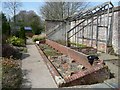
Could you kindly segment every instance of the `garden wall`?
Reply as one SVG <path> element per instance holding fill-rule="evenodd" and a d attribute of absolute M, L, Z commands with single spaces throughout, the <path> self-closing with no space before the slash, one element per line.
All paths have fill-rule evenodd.
<path fill-rule="evenodd" d="M 120 19 L 119 15 L 120 11 L 120 7 L 115 7 L 114 10 L 115 11 L 114 14 L 113 22 L 112 23 L 113 25 L 111 29 L 112 29 L 112 46 L 114 50 L 114 51 L 116 54 L 120 54 L 119 51 L 120 53 L 120 47 L 117 45 L 119 45 L 119 41 L 120 37 L 119 39 L 120 36 L 118 24 L 119 24 L 118 22 Z M 91 43 L 92 41 L 86 38 L 91 38 L 91 23 L 90 25 L 84 28 L 84 38 L 82 41 L 82 31 L 77 34 L 77 37 L 73 36 L 70 40 L 72 42 L 76 42 L 76 41 L 82 44 L 89 46 L 91 46 Z M 106 48 L 106 30 L 108 30 L 104 27 L 100 27 L 99 30 L 98 39 L 102 40 L 100 41 L 98 41 L 98 50 L 101 51 L 105 52 Z M 95 42 L 96 36 L 96 32 L 97 28 L 96 23 L 97 25 L 97 20 L 96 20 L 92 23 L 94 24 L 93 27 L 93 40 L 94 38 L 93 42 L 92 47 L 97 48 L 96 45 L 96 40 Z M 107 14 L 100 16 L 104 19 L 101 19 L 101 26 L 107 26 Z M 73 22 L 71 22 L 71 28 L 75 26 L 75 21 Z M 76 25 L 77 24 L 81 21 L 79 20 L 80 21 L 76 21 Z M 72 33 L 71 31 L 71 36 L 75 31 L 75 29 Z M 87 21 L 83 24 L 83 25 L 87 24 Z M 91 19 L 89 19 L 88 21 L 89 23 Z M 110 13 L 110 17 L 112 14 L 113 13 Z M 100 22 L 99 20 L 99 24 L 100 26 Z M 110 26 L 110 22 L 109 20 L 109 24 Z M 77 38 L 79 39 L 76 39 Z"/>
<path fill-rule="evenodd" d="M 62 21 L 46 21 L 46 33 L 47 33 L 51 30 L 55 28 L 55 26 L 61 23 L 64 24 L 61 27 L 56 30 L 56 32 L 52 33 L 48 38 L 48 39 L 53 40 L 60 40 L 64 41 L 68 39 L 65 38 L 67 38 L 66 36 L 66 32 L 71 29 L 71 28 L 75 26 L 75 22 L 71 22 L 70 24 L 66 23 L 65 23 Z M 119 18 L 120 7 L 115 7 L 114 18 L 112 24 L 113 24 L 112 31 L 113 29 L 112 38 L 112 45 L 113 49 L 116 54 L 120 54 L 120 46 L 119 46 L 120 44 L 119 43 L 120 35 L 118 22 L 120 17 Z M 105 52 L 106 48 L 106 41 L 105 43 L 106 37 L 106 29 L 104 28 L 100 28 L 99 31 L 98 39 L 103 40 L 103 42 L 99 41 L 98 42 L 98 50 L 101 51 Z M 77 35 L 77 37 L 73 36 L 70 40 L 72 42 L 76 42 L 76 39 L 78 43 L 84 44 L 88 46 L 91 46 L 91 40 L 85 39 L 82 40 L 82 38 L 81 33 L 83 32 L 79 32 Z M 84 29 L 84 37 L 87 38 L 91 38 L 91 27 L 90 25 L 85 28 Z M 101 20 L 101 25 L 104 25 L 105 26 L 107 22 L 107 15 L 103 15 L 105 16 L 102 15 L 102 18 L 105 18 Z M 92 24 L 94 24 L 93 29 L 93 39 L 97 38 L 96 37 L 96 24 L 97 20 Z M 96 49 L 96 42 L 94 39 L 93 42 L 92 47 L 95 47 Z M 75 32 L 74 30 L 72 33 L 71 31 L 71 35 Z M 76 24 L 80 22 L 81 21 L 75 21 L 77 22 Z M 80 29 L 78 27 L 78 29 L 76 31 Z M 87 23 L 86 21 L 84 24 Z M 89 23 L 89 20 L 88 21 Z"/>
<path fill-rule="evenodd" d="M 66 37 L 65 32 L 66 34 L 65 28 L 64 28 L 66 24 L 64 22 L 60 20 L 46 20 L 46 34 L 49 39 L 54 40 L 65 40 Z M 58 27 L 59 27 L 59 28 L 58 29 Z M 51 34 L 51 32 L 52 32 L 52 33 Z"/>

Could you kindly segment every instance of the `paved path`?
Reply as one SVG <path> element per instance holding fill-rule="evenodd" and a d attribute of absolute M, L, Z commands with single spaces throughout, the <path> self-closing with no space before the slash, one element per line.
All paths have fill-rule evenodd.
<path fill-rule="evenodd" d="M 28 53 L 23 54 L 22 67 L 23 72 L 24 76 L 24 80 L 23 83 L 22 88 L 57 88 L 56 84 L 53 79 L 47 67 L 44 62 L 42 57 L 40 55 L 35 45 L 27 45 L 28 51 Z"/>
<path fill-rule="evenodd" d="M 111 72 L 114 76 L 114 78 L 106 80 L 105 83 L 107 83 L 115 87 L 119 87 L 120 85 L 118 82 L 119 77 L 118 79 L 119 75 L 118 71 L 120 68 L 120 67 L 115 65 L 115 64 L 112 63 L 111 62 L 112 59 L 114 63 L 116 63 L 114 61 L 117 61 L 118 64 L 118 60 L 120 60 L 118 57 L 119 56 L 110 55 L 103 53 L 101 53 L 99 57 L 100 59 L 104 60 L 106 64 L 109 68 Z"/>
<path fill-rule="evenodd" d="M 100 59 L 105 61 L 114 60 L 118 59 L 118 56 L 111 55 L 104 53 L 100 53 L 99 57 Z"/>

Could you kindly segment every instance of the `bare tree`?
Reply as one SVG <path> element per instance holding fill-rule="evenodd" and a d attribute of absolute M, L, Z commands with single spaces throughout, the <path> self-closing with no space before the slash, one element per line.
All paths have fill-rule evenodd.
<path fill-rule="evenodd" d="M 9 0 L 5 2 L 4 2 L 3 6 L 7 11 L 8 12 L 9 11 L 14 18 L 13 22 L 14 20 L 14 24 L 16 21 L 15 16 L 16 14 L 19 10 L 22 4 L 21 2 L 18 2 L 18 0 Z"/>
<path fill-rule="evenodd" d="M 5 9 L 7 15 L 13 17 L 13 23 L 11 23 L 11 27 L 12 25 L 11 30 L 11 34 L 15 35 L 13 34 L 15 34 L 17 30 L 16 29 L 16 15 L 20 8 L 22 4 L 21 2 L 18 2 L 18 0 L 7 0 L 7 1 L 3 3 L 3 9 Z M 10 18 L 10 17 L 9 16 L 9 18 Z"/>
<path fill-rule="evenodd" d="M 42 15 L 45 19 L 63 19 L 68 17 L 76 13 L 82 11 L 80 10 L 84 10 L 87 6 L 88 3 L 84 2 L 46 2 L 44 6 L 40 8 L 40 11 Z"/>

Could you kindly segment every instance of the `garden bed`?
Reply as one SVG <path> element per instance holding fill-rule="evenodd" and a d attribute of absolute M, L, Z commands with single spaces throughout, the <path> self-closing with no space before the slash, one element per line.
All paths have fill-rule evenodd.
<path fill-rule="evenodd" d="M 80 71 L 82 71 L 86 69 L 83 67 L 84 66 L 80 64 L 75 62 L 75 61 L 66 55 L 64 55 L 58 52 L 49 46 L 45 44 L 40 44 L 39 46 L 43 51 L 48 58 L 53 64 L 60 73 L 62 77 L 72 76 L 72 74 L 74 74 Z M 83 68 L 85 69 L 82 69 Z"/>
<path fill-rule="evenodd" d="M 47 57 L 48 61 L 46 61 L 46 63 L 49 69 L 52 74 L 52 75 L 56 82 L 59 87 L 68 86 L 78 85 L 82 84 L 84 85 L 89 84 L 100 83 L 109 78 L 110 77 L 109 74 L 110 74 L 109 70 L 107 66 L 103 64 L 102 60 L 100 60 L 94 61 L 93 65 L 91 66 L 87 61 L 83 60 L 82 59 L 87 59 L 84 56 L 84 54 L 79 53 L 75 51 L 70 50 L 72 49 L 66 50 L 66 47 L 59 45 L 57 43 L 47 40 L 46 44 L 40 44 L 39 47 L 43 52 L 43 54 L 40 50 L 40 53 L 42 53 L 42 57 L 44 58 Z M 73 55 L 69 55 L 72 51 Z M 67 50 L 70 53 L 68 54 L 67 55 Z M 77 58 L 77 54 L 80 58 Z M 81 61 L 80 59 L 81 57 L 82 58 Z M 56 45 L 57 45 L 57 47 L 55 47 Z M 48 63 L 49 62 L 51 63 Z"/>
<path fill-rule="evenodd" d="M 83 53 L 87 55 L 97 55 L 97 49 L 96 49 L 92 47 L 87 46 L 79 43 L 72 43 L 71 41 L 70 46 L 70 48 Z M 62 45 L 66 46 L 66 42 L 63 40 L 64 41 L 60 40 L 56 40 L 58 41 L 54 41 Z"/>
<path fill-rule="evenodd" d="M 97 49 L 96 49 L 92 47 L 86 47 L 88 46 L 84 47 L 75 47 L 71 46 L 70 48 L 83 53 L 87 55 L 96 55 L 97 53 Z"/>
<path fill-rule="evenodd" d="M 2 66 L 1 65 L 0 70 L 2 67 L 2 75 L 0 75 L 1 76 L 3 77 L 1 79 L 2 83 L 2 89 L 4 90 L 11 89 L 15 90 L 13 89 L 19 89 L 21 86 L 23 77 L 22 74 L 21 65 L 22 53 L 28 52 L 27 51 L 27 49 L 25 45 L 25 40 L 14 36 L 9 38 L 8 38 L 5 43 L 2 44 L 2 55 L 1 60 L 0 62 Z"/>
<path fill-rule="evenodd" d="M 4 90 L 11 89 L 20 88 L 22 81 L 22 74 L 21 65 L 21 61 L 20 60 L 16 60 L 4 58 L 2 58 L 2 60 L 0 62 L 2 65 L 2 89 Z"/>

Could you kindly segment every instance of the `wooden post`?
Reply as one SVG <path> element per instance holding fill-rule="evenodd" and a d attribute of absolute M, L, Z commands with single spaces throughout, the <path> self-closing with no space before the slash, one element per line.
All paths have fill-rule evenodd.
<path fill-rule="evenodd" d="M 107 23 L 106 36 L 106 53 L 108 53 L 107 46 L 108 48 L 108 38 L 109 26 L 109 5 L 108 5 L 107 18 Z"/>
<path fill-rule="evenodd" d="M 75 44 L 76 43 L 75 47 L 77 47 L 77 36 L 76 38 L 77 34 L 75 34 Z M 76 19 L 75 21 L 75 27 L 76 25 Z M 76 33 L 76 30 L 77 26 L 75 29 L 75 33 Z"/>
<path fill-rule="evenodd" d="M 91 29 L 91 48 L 93 44 L 93 18 L 92 16 L 92 20 Z"/>
<path fill-rule="evenodd" d="M 84 44 L 84 29 L 83 27 L 82 32 L 82 44 Z M 83 26 L 84 28 L 84 23 L 83 22 L 82 28 Z"/>
<path fill-rule="evenodd" d="M 106 23 L 106 12 L 104 12 L 103 15 L 103 22 L 104 20 L 103 25 L 106 26 L 107 26 Z M 106 36 L 105 39 L 105 47 L 104 51 L 106 54 L 107 50 L 106 41 Z M 108 27 L 104 30 L 108 31 L 107 30 Z M 107 10 L 105 8 L 104 6 L 104 10 Z"/>
<path fill-rule="evenodd" d="M 112 8 L 112 14 L 110 18 L 111 18 L 110 24 L 109 37 L 109 44 L 108 42 L 109 46 L 112 46 L 112 38 L 113 30 L 113 26 L 114 14 L 114 8 Z"/>
<path fill-rule="evenodd" d="M 96 47 L 98 50 L 98 38 L 99 30 L 98 25 L 99 23 L 98 22 L 99 16 L 97 14 L 97 23 L 96 36 Z"/>
<path fill-rule="evenodd" d="M 67 32 L 68 31 L 70 30 L 71 24 L 69 21 L 67 23 L 66 21 L 66 26 L 67 24 L 66 29 L 66 46 L 70 47 L 70 41 L 69 36 L 70 32 Z"/>
<path fill-rule="evenodd" d="M 79 43 L 79 36 L 82 36 L 80 35 L 81 33 L 80 31 L 77 35 L 77 43 Z M 77 28 L 77 32 L 79 30 L 80 24 Z M 79 21 L 78 22 L 79 24 Z"/>

